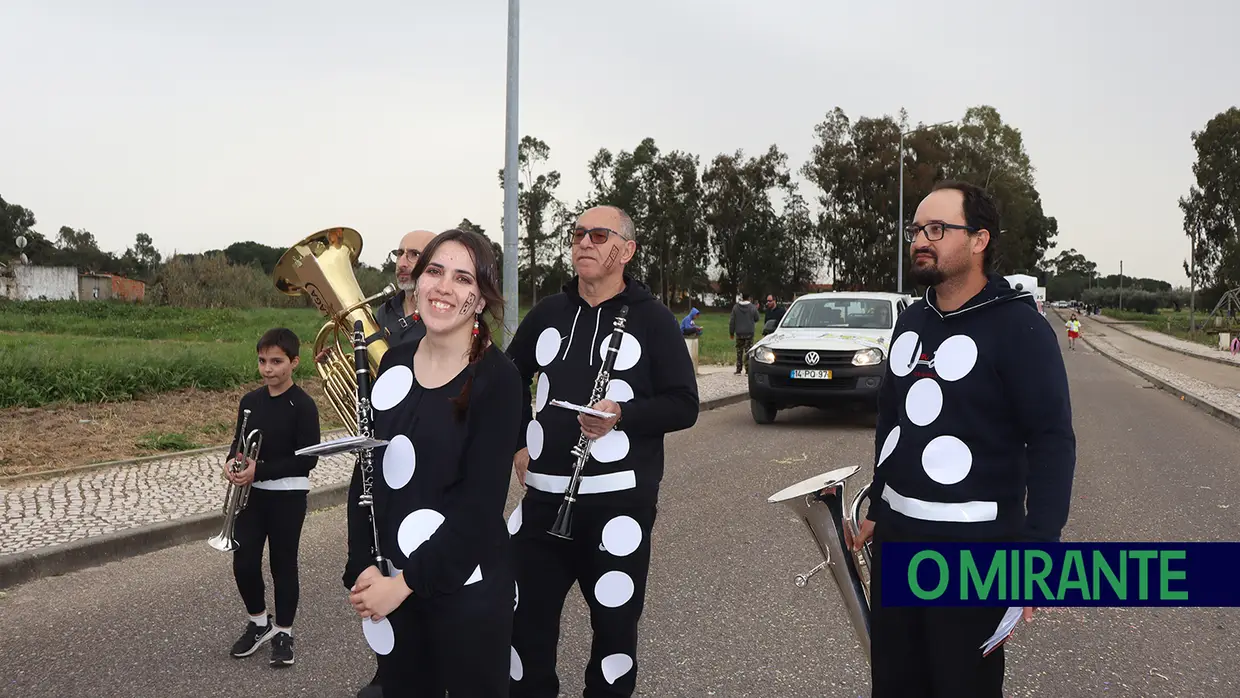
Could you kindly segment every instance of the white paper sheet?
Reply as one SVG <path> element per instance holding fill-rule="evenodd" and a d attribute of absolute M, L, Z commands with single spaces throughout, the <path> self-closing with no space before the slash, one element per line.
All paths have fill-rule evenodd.
<path fill-rule="evenodd" d="M 346 452 L 352 452 L 387 445 L 389 441 L 360 436 L 347 436 L 300 449 L 294 453 L 299 456 L 310 455 L 323 456 Z"/>
<path fill-rule="evenodd" d="M 1024 607 L 1010 607 L 1005 614 L 1000 622 L 996 631 L 981 647 L 983 656 L 987 655 L 1004 642 L 1013 634 L 1016 627 L 1022 618 Z"/>
<path fill-rule="evenodd" d="M 613 418 L 617 416 L 615 413 L 604 412 L 587 407 L 574 404 L 563 400 L 553 399 L 550 403 L 556 406 L 607 419 Z"/>

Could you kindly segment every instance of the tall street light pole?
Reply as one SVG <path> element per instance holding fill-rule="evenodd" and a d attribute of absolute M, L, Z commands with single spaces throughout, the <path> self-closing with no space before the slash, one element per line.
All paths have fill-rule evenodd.
<path fill-rule="evenodd" d="M 509 0 L 508 5 L 506 112 L 504 183 L 504 213 L 503 234 L 504 238 L 503 283 L 505 299 L 504 320 L 504 344 L 505 348 L 515 334 L 519 311 L 518 282 L 518 176 L 517 172 L 518 156 L 518 118 L 519 0 Z"/>
<path fill-rule="evenodd" d="M 898 293 L 903 293 L 903 248 L 905 244 L 903 238 L 904 227 L 903 222 L 903 174 L 904 136 L 937 127 L 952 124 L 956 120 L 951 120 L 910 130 L 900 134 L 900 141 L 898 162 L 899 172 L 899 219 L 896 232 L 897 250 Z"/>

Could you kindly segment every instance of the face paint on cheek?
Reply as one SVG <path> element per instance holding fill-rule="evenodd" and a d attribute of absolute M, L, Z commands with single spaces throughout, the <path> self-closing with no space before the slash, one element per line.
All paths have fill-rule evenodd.
<path fill-rule="evenodd" d="M 605 268 L 608 269 L 612 268 L 619 255 L 619 247 L 613 247 L 607 258 L 605 262 Z"/>
<path fill-rule="evenodd" d="M 476 302 L 477 298 L 475 293 L 470 292 L 461 308 L 459 314 L 463 315 L 471 311 Z"/>

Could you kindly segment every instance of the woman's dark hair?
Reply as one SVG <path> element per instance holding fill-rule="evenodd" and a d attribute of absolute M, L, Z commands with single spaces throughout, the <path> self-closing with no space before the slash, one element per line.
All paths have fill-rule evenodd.
<path fill-rule="evenodd" d="M 478 333 L 473 339 L 469 353 L 468 377 L 460 395 L 452 400 L 456 408 L 456 416 L 458 420 L 463 418 L 467 410 L 476 366 L 484 351 L 492 342 L 492 327 L 502 327 L 505 301 L 502 295 L 496 257 L 490 240 L 480 233 L 457 229 L 453 229 L 437 234 L 421 253 L 411 275 L 415 283 L 420 277 L 440 246 L 448 242 L 456 242 L 464 246 L 469 251 L 475 267 L 474 277 L 485 306 L 482 315 L 489 316 L 490 322 L 484 317 L 478 317 Z"/>
<path fill-rule="evenodd" d="M 998 243 L 1000 235 L 1000 214 L 997 203 L 990 193 L 983 188 L 967 182 L 952 180 L 945 180 L 937 183 L 932 190 L 954 189 L 961 192 L 963 196 L 963 210 L 967 226 L 978 230 L 986 229 L 990 236 L 983 260 L 983 270 L 989 273 L 994 267 L 998 251 Z"/>

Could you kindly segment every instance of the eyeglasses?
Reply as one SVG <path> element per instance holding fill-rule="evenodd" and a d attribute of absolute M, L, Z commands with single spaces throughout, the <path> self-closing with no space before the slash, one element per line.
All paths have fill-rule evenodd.
<path fill-rule="evenodd" d="M 618 232 L 607 228 L 596 228 L 588 229 L 577 227 L 570 230 L 568 233 L 571 244 L 578 244 L 588 234 L 593 245 L 601 245 L 606 243 L 611 235 L 615 234 L 623 240 L 628 239 Z"/>
<path fill-rule="evenodd" d="M 933 221 L 923 225 L 909 224 L 904 231 L 904 237 L 907 242 L 911 243 L 915 241 L 919 233 L 924 232 L 928 241 L 937 241 L 942 239 L 947 229 L 957 229 L 964 230 L 970 233 L 974 233 L 979 230 L 973 227 L 947 223 L 939 221 Z"/>
<path fill-rule="evenodd" d="M 401 249 L 400 248 L 389 251 L 389 261 L 396 262 L 402 258 L 406 257 L 411 261 L 415 263 L 420 255 L 422 250 L 414 249 Z"/>

